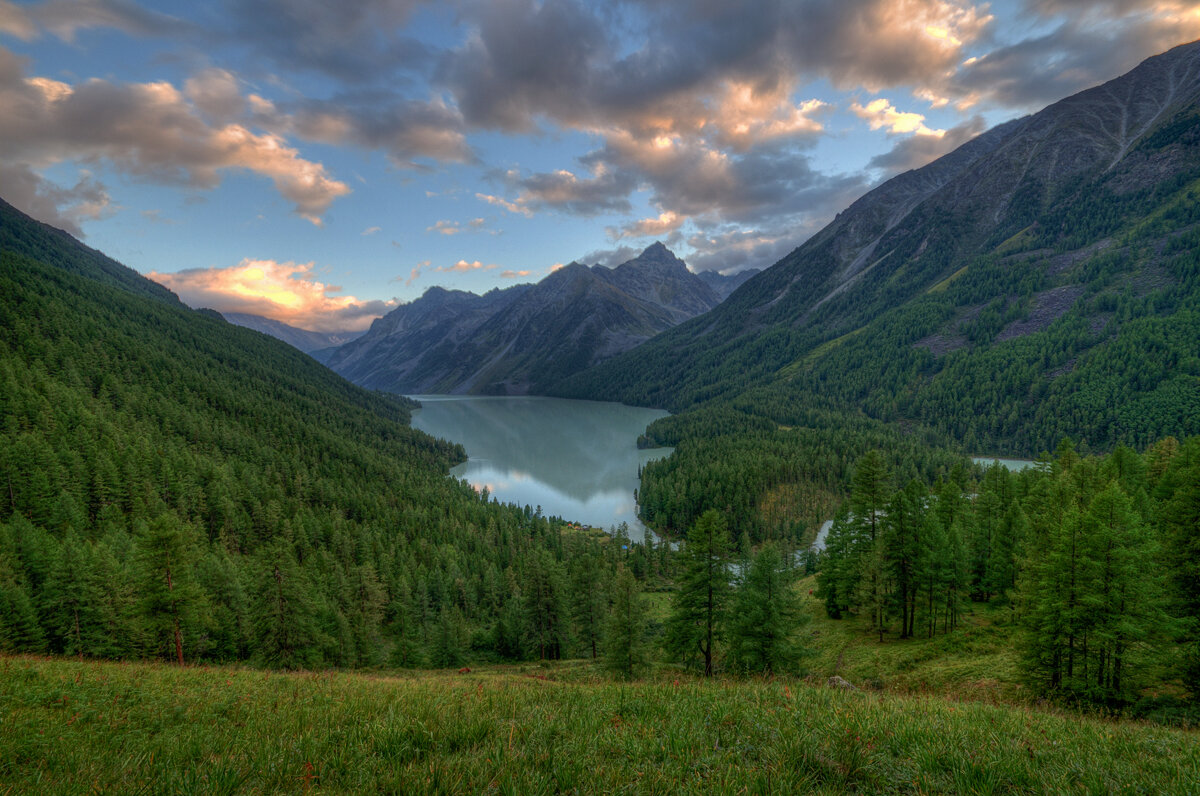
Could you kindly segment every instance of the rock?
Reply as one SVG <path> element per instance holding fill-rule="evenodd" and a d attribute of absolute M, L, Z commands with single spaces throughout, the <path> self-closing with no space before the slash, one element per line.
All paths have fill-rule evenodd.
<path fill-rule="evenodd" d="M 827 680 L 827 687 L 845 690 L 858 690 L 853 684 L 841 677 L 836 675 L 831 677 Z"/>

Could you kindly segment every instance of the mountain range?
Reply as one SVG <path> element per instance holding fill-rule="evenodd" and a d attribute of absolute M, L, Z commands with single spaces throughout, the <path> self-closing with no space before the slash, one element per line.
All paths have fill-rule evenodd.
<path fill-rule="evenodd" d="M 552 388 L 557 395 L 608 399 L 679 410 L 766 387 L 783 398 L 867 413 L 885 420 L 932 424 L 974 447 L 1033 453 L 1067 433 L 1103 446 L 1200 431 L 1200 361 L 1195 260 L 1200 242 L 1200 42 L 1149 59 L 1122 77 L 990 130 L 927 166 L 897 176 L 860 198 L 811 239 L 745 284 L 714 310 Z"/>
<path fill-rule="evenodd" d="M 661 243 L 655 243 L 635 258 L 613 268 L 572 263 L 556 270 L 536 284 L 493 290 L 481 296 L 437 287 L 375 321 L 365 335 L 330 352 L 325 361 L 332 369 L 354 382 L 370 388 L 413 394 L 446 393 L 520 394 L 540 392 L 564 378 L 632 348 L 663 331 L 715 307 L 722 298 L 706 281 L 693 273 Z M 723 289 L 733 277 L 715 282 Z"/>

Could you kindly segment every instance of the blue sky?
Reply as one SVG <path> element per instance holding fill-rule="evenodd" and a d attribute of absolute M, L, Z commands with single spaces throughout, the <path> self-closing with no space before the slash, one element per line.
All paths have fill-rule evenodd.
<path fill-rule="evenodd" d="M 1144 58 L 1200 36 L 1200 5 L 1180 0 L 661 0 L 449 0 L 292 0 L 240 0 L 142 5 L 130 0 L 0 2 L 0 197 L 170 286 L 192 305 L 263 314 L 312 330 L 354 329 L 434 285 L 478 291 L 539 279 L 569 260 L 615 265 L 660 239 L 698 271 L 770 266 L 856 198 L 895 173 L 925 164 L 991 126 L 1128 71 Z"/>

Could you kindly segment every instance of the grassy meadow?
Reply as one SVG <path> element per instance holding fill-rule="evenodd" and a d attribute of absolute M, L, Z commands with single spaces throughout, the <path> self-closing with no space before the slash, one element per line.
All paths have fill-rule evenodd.
<path fill-rule="evenodd" d="M 1200 735 L 1194 732 L 1038 711 L 1030 708 L 861 691 L 840 691 L 802 680 L 702 680 L 665 673 L 631 684 L 614 683 L 583 663 L 400 674 L 282 673 L 249 669 L 0 657 L 0 793 L 725 793 L 1200 793 Z"/>

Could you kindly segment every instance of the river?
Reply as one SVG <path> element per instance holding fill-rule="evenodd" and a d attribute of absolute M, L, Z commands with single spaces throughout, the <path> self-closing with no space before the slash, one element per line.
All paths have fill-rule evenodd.
<path fill-rule="evenodd" d="M 543 514 L 610 530 L 622 522 L 628 523 L 630 539 L 641 540 L 647 530 L 637 516 L 636 497 L 638 466 L 671 453 L 669 448 L 638 450 L 635 441 L 649 423 L 669 413 L 613 403 L 540 397 L 414 396 L 423 406 L 413 414 L 412 426 L 432 435 L 463 444 L 469 460 L 451 469 L 451 473 L 503 502 L 541 508 Z"/>

